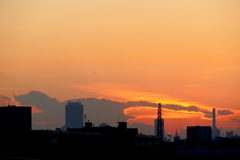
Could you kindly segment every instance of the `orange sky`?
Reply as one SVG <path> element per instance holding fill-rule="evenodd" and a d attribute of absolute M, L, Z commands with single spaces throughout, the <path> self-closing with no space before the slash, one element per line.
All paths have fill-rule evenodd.
<path fill-rule="evenodd" d="M 0 94 L 10 96 L 17 94 L 24 94 L 32 90 L 38 90 L 62 101 L 70 99 L 85 97 L 101 97 L 118 100 L 143 100 L 168 104 L 196 104 L 198 107 L 234 110 L 236 114 L 240 111 L 240 82 L 240 17 L 240 0 L 180 0 L 113 0 L 38 0 L 34 1 L 24 0 L 18 1 L 0 0 L 0 7 L 0 75 Z M 202 115 L 196 114 L 179 113 L 171 112 L 178 118 L 190 118 L 194 115 L 199 119 Z M 228 119 L 240 119 L 239 114 L 221 120 L 232 122 Z M 239 126 L 238 122 L 233 123 Z"/>

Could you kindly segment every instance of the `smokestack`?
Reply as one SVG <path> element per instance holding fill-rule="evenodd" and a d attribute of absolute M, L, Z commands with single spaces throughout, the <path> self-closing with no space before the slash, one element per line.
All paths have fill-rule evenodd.
<path fill-rule="evenodd" d="M 216 117 L 215 108 L 213 108 L 212 111 L 212 138 L 215 138 L 216 136 Z"/>
<path fill-rule="evenodd" d="M 213 129 L 216 129 L 216 119 L 215 108 L 213 108 L 212 111 L 212 125 Z"/>

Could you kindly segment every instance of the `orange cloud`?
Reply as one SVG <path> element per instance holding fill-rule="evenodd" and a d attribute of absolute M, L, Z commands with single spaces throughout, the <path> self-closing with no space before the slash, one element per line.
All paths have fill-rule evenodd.
<path fill-rule="evenodd" d="M 30 106 L 32 107 L 32 112 L 33 114 L 38 113 L 43 113 L 43 111 L 34 106 Z"/>
<path fill-rule="evenodd" d="M 149 118 L 156 119 L 157 117 L 157 108 L 153 107 L 139 106 L 135 107 L 130 107 L 124 110 L 124 114 L 128 115 L 129 116 L 135 117 L 134 120 L 139 119 L 145 118 Z M 162 111 L 162 116 L 164 119 L 171 118 L 183 118 L 183 117 L 188 119 L 193 118 L 199 117 L 199 116 L 204 113 L 196 112 L 182 111 L 176 111 L 168 109 L 163 108 Z M 133 119 L 129 120 L 132 121 Z"/>
<path fill-rule="evenodd" d="M 11 99 L 5 96 L 1 95 L 0 96 L 0 106 L 6 106 L 10 104 L 11 104 Z"/>
<path fill-rule="evenodd" d="M 197 104 L 193 102 L 183 102 L 183 99 L 175 98 L 168 95 L 153 93 L 140 91 L 134 87 L 134 86 L 121 83 L 96 83 L 98 84 L 84 85 L 78 85 L 70 86 L 71 88 L 75 88 L 86 92 L 86 91 L 96 95 L 102 95 L 97 97 L 108 97 L 108 99 L 111 99 L 117 101 L 146 101 L 154 103 L 171 104 L 177 104 L 185 106 L 193 105 Z"/>
<path fill-rule="evenodd" d="M 155 103 L 156 107 L 148 106 L 134 106 L 124 109 L 124 114 L 125 114 L 134 118 L 128 119 L 128 123 L 144 123 L 150 125 L 154 124 L 153 120 L 157 118 L 157 107 L 157 103 L 162 103 L 163 106 L 162 111 L 163 115 L 161 116 L 165 119 L 168 124 L 168 130 L 175 131 L 174 127 L 171 128 L 171 126 L 176 126 L 176 125 L 180 126 L 184 128 L 188 125 L 211 125 L 211 116 L 212 108 L 216 108 L 216 110 L 221 110 L 223 109 L 214 106 L 210 106 L 204 105 L 200 103 L 194 102 L 188 102 L 183 99 L 172 97 L 168 95 L 165 95 L 152 92 L 143 92 L 131 85 L 127 85 L 120 83 L 97 83 L 93 85 L 82 85 L 70 86 L 80 90 L 87 91 L 92 94 L 97 95 L 101 95 L 97 97 L 109 97 L 106 99 L 111 99 L 111 100 L 124 102 L 131 101 L 145 101 Z M 229 115 L 217 115 L 218 122 L 224 118 L 228 118 L 236 114 L 237 111 L 233 110 L 225 109 L 222 112 Z M 191 84 L 184 87 L 198 87 L 198 84 Z M 222 124 L 222 123 L 218 126 L 229 126 L 226 124 Z M 172 108 L 167 106 L 169 105 L 173 105 Z M 228 122 L 227 119 L 224 123 Z M 234 114 L 228 114 L 233 112 Z"/>
<path fill-rule="evenodd" d="M 206 111 L 204 109 L 201 113 L 201 110 L 197 111 L 178 110 L 174 110 L 163 108 L 162 109 L 162 117 L 164 120 L 165 127 L 165 131 L 169 134 L 171 133 L 175 133 L 175 129 L 185 128 L 188 126 L 194 126 L 198 125 L 207 126 L 211 126 L 212 124 L 211 118 L 205 118 L 204 115 Z M 124 110 L 124 114 L 134 117 L 135 118 L 128 119 L 128 123 L 144 123 L 150 125 L 154 125 L 154 119 L 157 119 L 157 107 L 137 106 L 133 107 L 129 107 Z M 234 111 L 233 110 L 234 114 L 225 115 L 221 115 L 217 116 L 217 126 L 218 128 L 222 128 L 222 127 L 229 130 L 232 130 L 240 127 L 240 122 L 239 117 L 240 113 L 238 111 Z"/>

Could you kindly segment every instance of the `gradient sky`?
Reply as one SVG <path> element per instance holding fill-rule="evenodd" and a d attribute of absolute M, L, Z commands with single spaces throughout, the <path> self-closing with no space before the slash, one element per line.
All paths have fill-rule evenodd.
<path fill-rule="evenodd" d="M 240 20 L 240 0 L 234 0 L 95 0 L 23 0 L 19 1 L 7 0 L 0 0 L 0 76 L 0 94 L 10 96 L 27 93 L 32 90 L 37 90 L 63 101 L 76 98 L 89 97 L 102 97 L 118 101 L 135 100 L 142 100 L 166 104 L 176 104 L 186 106 L 193 105 L 210 110 L 214 108 L 221 110 L 230 110 L 235 114 L 219 117 L 219 127 L 240 127 Z M 172 124 L 176 124 L 176 118 L 186 118 L 206 121 L 205 125 L 211 125 L 210 120 L 203 119 L 199 114 L 170 111 L 167 117 Z M 138 110 L 129 108 L 127 114 L 139 115 L 144 123 L 149 123 L 144 119 L 145 109 L 140 106 Z"/>

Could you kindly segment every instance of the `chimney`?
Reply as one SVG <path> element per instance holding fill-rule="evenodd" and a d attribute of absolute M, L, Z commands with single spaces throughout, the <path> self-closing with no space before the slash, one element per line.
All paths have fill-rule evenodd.
<path fill-rule="evenodd" d="M 216 117 L 215 108 L 213 108 L 212 111 L 212 138 L 215 138 L 216 136 Z"/>
<path fill-rule="evenodd" d="M 215 108 L 213 108 L 212 111 L 212 125 L 213 129 L 216 129 L 216 119 Z"/>

